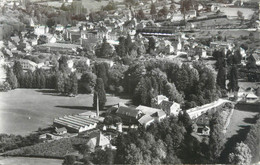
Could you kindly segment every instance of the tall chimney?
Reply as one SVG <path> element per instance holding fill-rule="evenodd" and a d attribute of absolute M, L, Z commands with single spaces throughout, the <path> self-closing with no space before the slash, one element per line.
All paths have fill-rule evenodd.
<path fill-rule="evenodd" d="M 99 106 L 98 93 L 96 94 L 97 96 L 97 104 L 96 108 L 97 108 L 96 116 L 99 117 Z"/>

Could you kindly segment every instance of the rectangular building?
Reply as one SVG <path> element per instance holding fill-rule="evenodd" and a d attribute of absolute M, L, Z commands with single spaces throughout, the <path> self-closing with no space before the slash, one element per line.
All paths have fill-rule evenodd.
<path fill-rule="evenodd" d="M 68 131 L 69 132 L 74 132 L 78 133 L 82 132 L 96 128 L 98 122 L 99 122 L 98 118 L 93 118 L 80 115 L 70 115 L 62 117 L 61 117 L 54 119 L 54 121 L 53 125 L 57 127 L 65 127 Z"/>

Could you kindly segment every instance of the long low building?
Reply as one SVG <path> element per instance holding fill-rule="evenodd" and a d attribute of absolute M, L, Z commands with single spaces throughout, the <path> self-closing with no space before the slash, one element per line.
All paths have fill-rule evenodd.
<path fill-rule="evenodd" d="M 46 52 L 63 52 L 72 53 L 76 52 L 77 48 L 79 48 L 82 46 L 74 44 L 60 43 L 45 43 L 47 44 L 38 45 L 36 48 L 37 50 L 43 52 L 41 51 Z"/>
<path fill-rule="evenodd" d="M 66 129 L 70 132 L 74 132 L 78 133 L 82 132 L 96 128 L 97 124 L 100 120 L 97 118 L 87 117 L 80 115 L 70 115 L 66 116 L 57 118 L 54 119 L 54 124 L 52 125 L 59 127 L 66 127 Z"/>

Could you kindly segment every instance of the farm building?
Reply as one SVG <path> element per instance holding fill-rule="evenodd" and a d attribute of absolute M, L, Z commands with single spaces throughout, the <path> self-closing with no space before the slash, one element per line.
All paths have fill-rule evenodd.
<path fill-rule="evenodd" d="M 81 115 L 68 115 L 63 117 L 55 118 L 54 121 L 53 125 L 57 127 L 65 127 L 68 131 L 69 132 L 74 132 L 78 133 L 82 132 L 96 128 L 97 124 L 100 120 L 97 118 L 93 118 L 88 116 L 88 117 Z"/>

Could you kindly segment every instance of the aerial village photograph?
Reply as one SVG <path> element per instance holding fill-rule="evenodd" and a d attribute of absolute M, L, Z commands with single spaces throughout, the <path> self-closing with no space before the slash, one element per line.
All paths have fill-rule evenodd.
<path fill-rule="evenodd" d="M 260 0 L 0 0 L 0 165 L 109 165 L 116 164 L 136 165 L 228 164 L 241 165 L 260 165 L 260 11 Z"/>

